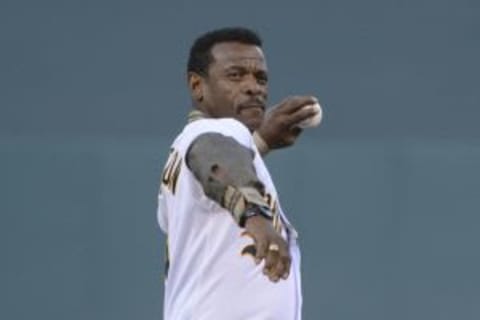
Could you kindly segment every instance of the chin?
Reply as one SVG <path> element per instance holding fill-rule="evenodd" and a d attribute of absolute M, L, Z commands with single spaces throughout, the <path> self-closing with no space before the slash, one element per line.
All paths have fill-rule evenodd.
<path fill-rule="evenodd" d="M 241 122 L 252 132 L 259 128 L 261 125 L 264 119 L 264 114 L 263 110 L 257 110 L 257 108 L 248 108 L 250 109 L 246 109 L 240 114 L 238 114 L 236 118 Z"/>
<path fill-rule="evenodd" d="M 256 130 L 261 126 L 262 120 L 261 118 L 256 118 L 252 119 L 247 119 L 243 121 L 241 120 L 242 123 L 252 132 Z"/>

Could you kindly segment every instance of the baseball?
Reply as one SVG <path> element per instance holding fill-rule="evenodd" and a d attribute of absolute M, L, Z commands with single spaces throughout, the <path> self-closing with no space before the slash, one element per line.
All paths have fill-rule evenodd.
<path fill-rule="evenodd" d="M 297 124 L 298 127 L 303 128 L 315 127 L 319 125 L 322 119 L 323 113 L 322 109 L 319 103 L 318 102 L 316 103 L 304 106 L 303 108 L 309 108 L 313 110 L 316 110 L 316 112 L 313 116 L 302 121 Z"/>

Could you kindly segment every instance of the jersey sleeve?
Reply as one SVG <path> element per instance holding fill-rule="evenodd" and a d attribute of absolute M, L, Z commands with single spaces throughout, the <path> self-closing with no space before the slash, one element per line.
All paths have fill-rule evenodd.
<path fill-rule="evenodd" d="M 249 130 L 240 122 L 234 119 L 226 118 L 220 119 L 200 119 L 186 125 L 182 132 L 176 138 L 171 146 L 169 155 L 163 170 L 158 201 L 157 214 L 158 223 L 165 232 L 170 228 L 169 222 L 172 212 L 179 211 L 188 204 L 187 199 L 195 199 L 197 208 L 202 212 L 209 212 L 223 210 L 220 206 L 205 195 L 203 188 L 187 166 L 185 160 L 187 152 L 193 141 L 202 134 L 209 133 L 218 133 L 234 139 L 241 145 L 254 151 L 257 156 L 258 153 L 253 138 Z"/>
<path fill-rule="evenodd" d="M 197 120 L 187 125 L 184 129 L 182 133 L 174 143 L 174 148 L 178 150 L 181 154 L 184 157 L 192 142 L 201 135 L 207 133 L 218 133 L 232 138 L 242 145 L 252 150 L 256 150 L 255 144 L 251 134 L 247 127 L 237 120 L 229 118 L 223 118 L 219 119 L 205 119 Z"/>

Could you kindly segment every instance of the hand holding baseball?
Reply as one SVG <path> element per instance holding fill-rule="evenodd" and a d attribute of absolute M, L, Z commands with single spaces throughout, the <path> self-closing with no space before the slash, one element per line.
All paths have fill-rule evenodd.
<path fill-rule="evenodd" d="M 315 112 L 314 115 L 308 118 L 303 120 L 296 125 L 301 128 L 306 128 L 315 127 L 319 125 L 321 121 L 323 116 L 323 112 L 321 107 L 317 100 L 315 103 L 304 106 L 303 109 L 312 110 L 310 111 Z"/>
<path fill-rule="evenodd" d="M 285 98 L 282 102 L 268 110 L 261 126 L 257 131 L 267 145 L 269 149 L 274 149 L 286 147 L 294 144 L 298 137 L 301 133 L 303 128 L 318 125 L 322 116 L 321 109 L 317 99 L 312 96 L 296 96 Z"/>

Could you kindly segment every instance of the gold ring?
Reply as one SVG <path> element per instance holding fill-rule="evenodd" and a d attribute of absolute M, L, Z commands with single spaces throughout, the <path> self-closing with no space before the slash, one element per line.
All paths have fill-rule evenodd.
<path fill-rule="evenodd" d="M 273 243 L 269 245 L 268 250 L 271 251 L 279 251 L 280 249 L 278 245 Z"/>

